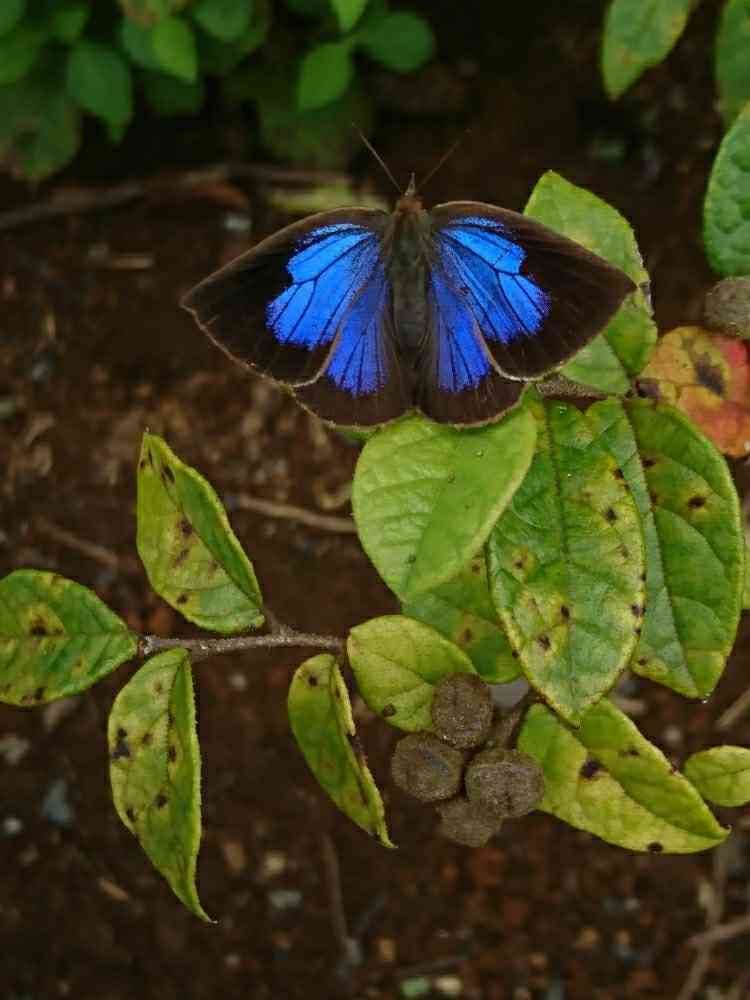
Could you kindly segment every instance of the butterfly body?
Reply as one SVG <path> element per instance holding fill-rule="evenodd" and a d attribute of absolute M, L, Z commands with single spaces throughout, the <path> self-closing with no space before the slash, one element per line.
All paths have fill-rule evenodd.
<path fill-rule="evenodd" d="M 635 285 L 628 276 L 599 257 L 523 215 L 478 202 L 451 202 L 426 211 L 410 186 L 391 213 L 358 207 L 319 213 L 283 229 L 196 286 L 183 301 L 212 339 L 234 359 L 290 388 L 301 403 L 328 422 L 364 426 L 387 422 L 414 408 L 438 421 L 464 425 L 482 424 L 497 418 L 518 400 L 526 382 L 553 372 L 601 330 Z"/>

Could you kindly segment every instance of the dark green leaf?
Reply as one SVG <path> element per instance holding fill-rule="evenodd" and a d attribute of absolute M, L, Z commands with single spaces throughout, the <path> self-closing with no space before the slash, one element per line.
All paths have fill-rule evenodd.
<path fill-rule="evenodd" d="M 336 13 L 341 31 L 345 33 L 351 30 L 360 18 L 367 5 L 368 0 L 331 0 L 331 5 Z"/>
<path fill-rule="evenodd" d="M 644 594 L 644 551 L 637 509 L 599 433 L 573 405 L 546 403 L 529 395 L 526 406 L 538 423 L 537 451 L 528 474 L 492 532 L 488 546 L 490 586 L 498 612 L 528 680 L 564 719 L 577 724 L 588 709 L 613 685 L 630 658 L 640 627 Z"/>
<path fill-rule="evenodd" d="M 224 42 L 215 37 L 204 32 L 199 33 L 197 40 L 199 64 L 203 73 L 225 76 L 237 68 L 245 58 L 263 44 L 266 39 L 270 25 L 271 17 L 270 0 L 254 0 L 250 22 L 244 34 L 236 41 Z"/>
<path fill-rule="evenodd" d="M 689 782 L 675 770 L 661 752 L 644 738 L 630 720 L 605 699 L 587 713 L 579 730 L 572 732 L 545 707 L 535 704 L 526 715 L 518 743 L 518 747 L 535 758 L 544 770 L 545 794 L 540 808 L 575 827 L 630 850 L 672 853 L 687 853 L 716 847 L 729 833 L 720 826 Z"/>
<path fill-rule="evenodd" d="M 28 180 L 36 181 L 44 179 L 68 164 L 76 155 L 80 142 L 80 113 L 63 91 L 57 94 L 50 102 L 38 120 L 35 130 L 17 141 L 24 175 Z"/>
<path fill-rule="evenodd" d="M 297 102 L 300 110 L 307 111 L 319 108 L 330 103 L 340 97 L 346 91 L 352 76 L 351 45 L 347 42 L 321 44 L 307 53 L 301 63 L 298 83 Z"/>
<path fill-rule="evenodd" d="M 12 84 L 26 76 L 35 64 L 40 54 L 44 41 L 44 33 L 33 26 L 21 23 L 5 34 L 0 35 L 0 85 Z"/>
<path fill-rule="evenodd" d="M 417 69 L 433 57 L 435 46 L 435 41 L 431 28 L 420 16 L 407 11 L 397 11 L 380 17 L 371 19 L 358 35 L 360 43 L 371 57 L 390 69 L 400 72 L 410 72 Z"/>
<path fill-rule="evenodd" d="M 117 616 L 89 589 L 53 573 L 30 570 L 16 570 L 0 581 L 0 701 L 16 705 L 29 706 L 72 695 L 84 690 L 134 656 L 137 649 L 137 638 Z"/>
<path fill-rule="evenodd" d="M 167 74 L 156 72 L 145 72 L 142 79 L 145 96 L 152 108 L 161 116 L 176 116 L 197 114 L 201 110 L 204 100 L 204 89 L 202 79 L 198 79 L 192 85 Z"/>
<path fill-rule="evenodd" d="M 71 44 L 79 38 L 88 20 L 91 9 L 89 4 L 80 0 L 67 0 L 67 2 L 58 3 L 51 15 L 49 23 L 49 29 L 55 38 L 67 44 Z"/>
<path fill-rule="evenodd" d="M 179 899 L 197 916 L 209 920 L 199 900 L 195 883 L 197 857 L 201 838 L 200 750 L 197 738 L 194 697 L 189 656 L 183 649 L 173 649 L 155 656 L 146 662 L 118 694 L 111 711 L 108 726 L 111 784 L 114 803 L 121 820 L 136 837 L 158 871 L 164 876 Z"/>
<path fill-rule="evenodd" d="M 205 31 L 224 42 L 229 42 L 237 40 L 243 35 L 249 25 L 253 6 L 252 0 L 200 0 L 191 9 L 191 13 L 195 20 Z"/>
<path fill-rule="evenodd" d="M 723 9 L 716 41 L 715 69 L 720 101 L 720 108 L 726 125 L 729 126 L 750 99 L 750 60 L 747 55 L 750 51 L 750 0 L 728 0 Z"/>
<path fill-rule="evenodd" d="M 291 727 L 300 749 L 317 780 L 334 802 L 351 820 L 386 846 L 392 847 L 385 822 L 384 807 L 378 788 L 373 779 L 355 729 L 348 692 L 334 658 L 327 654 L 321 654 L 305 661 L 296 671 L 289 690 L 288 710 Z"/>
<path fill-rule="evenodd" d="M 386 583 L 403 600 L 411 599 L 455 577 L 481 549 L 494 524 L 514 494 L 530 465 L 536 438 L 536 424 L 530 413 L 521 406 L 509 412 L 501 421 L 482 428 L 459 430 L 414 416 L 381 429 L 366 444 L 359 457 L 353 482 L 352 503 L 360 541 Z"/>
<path fill-rule="evenodd" d="M 263 621 L 261 596 L 253 568 L 231 528 L 222 504 L 210 484 L 193 469 L 183 463 L 158 436 L 145 433 L 143 439 L 138 475 L 137 546 L 152 586 L 164 599 L 189 620 L 205 628 L 224 633 L 231 633 L 259 626 Z"/>
<path fill-rule="evenodd" d="M 444 677 L 456 672 L 475 673 L 474 668 L 465 653 L 435 630 L 415 620 L 401 616 L 385 616 L 367 621 L 351 630 L 348 638 L 347 651 L 360 693 L 369 707 L 393 726 L 410 732 L 432 729 L 431 708 L 434 686 Z"/>
<path fill-rule="evenodd" d="M 26 0 L 4 0 L 0 6 L 0 35 L 4 35 L 13 29 L 21 20 L 24 14 L 26 7 Z"/>
<path fill-rule="evenodd" d="M 690 755 L 685 764 L 685 775 L 693 783 L 704 798 L 718 805 L 729 807 L 743 806 L 750 802 L 750 748 L 724 745 Z"/>
<path fill-rule="evenodd" d="M 117 0 L 119 5 L 128 17 L 144 27 L 151 27 L 159 20 L 174 12 L 178 11 L 187 6 L 192 0 Z"/>
<path fill-rule="evenodd" d="M 169 16 L 159 21 L 153 28 L 151 34 L 151 41 L 154 54 L 162 70 L 188 83 L 194 83 L 197 76 L 197 52 L 194 32 L 191 26 L 186 20 L 173 16 Z"/>
<path fill-rule="evenodd" d="M 605 86 L 611 98 L 618 98 L 647 69 L 661 62 L 668 54 L 682 33 L 695 0 L 613 0 L 608 9 L 605 21 L 602 54 L 602 67 Z"/>
<path fill-rule="evenodd" d="M 484 556 L 479 555 L 453 579 L 403 604 L 403 613 L 435 628 L 468 655 L 478 673 L 489 683 L 506 683 L 516 678 L 521 672 L 520 666 L 499 620 L 490 595 Z"/>
<path fill-rule="evenodd" d="M 712 167 L 704 204 L 704 242 L 709 262 L 715 271 L 725 276 L 750 274 L 750 218 L 747 207 L 750 197 L 750 105 L 739 116 L 722 141 Z"/>
<path fill-rule="evenodd" d="M 120 23 L 119 30 L 120 44 L 133 63 L 147 69 L 158 69 L 159 62 L 154 53 L 152 42 L 152 33 L 150 29 L 143 27 L 135 21 L 123 17 Z"/>
<path fill-rule="evenodd" d="M 67 68 L 67 91 L 80 107 L 114 125 L 127 123 L 132 115 L 132 81 L 129 67 L 118 51 L 106 44 L 81 39 L 71 50 Z"/>
<path fill-rule="evenodd" d="M 648 285 L 648 278 L 631 227 L 617 210 L 585 189 L 575 186 L 556 173 L 548 170 L 539 180 L 529 199 L 525 213 L 589 249 L 623 270 L 639 286 L 635 292 L 628 296 L 603 333 L 586 346 L 562 368 L 562 373 L 571 379 L 604 392 L 622 394 L 628 391 L 632 377 L 640 372 L 645 365 L 656 341 L 656 327 L 652 319 L 649 299 L 642 289 Z"/>
<path fill-rule="evenodd" d="M 738 498 L 726 463 L 714 446 L 676 408 L 646 400 L 633 400 L 624 405 L 612 399 L 591 406 L 587 417 L 619 465 L 639 511 L 646 545 L 646 598 L 642 632 L 632 658 L 632 670 L 692 698 L 709 696 L 721 674 L 737 630 L 744 582 L 744 547 Z"/>

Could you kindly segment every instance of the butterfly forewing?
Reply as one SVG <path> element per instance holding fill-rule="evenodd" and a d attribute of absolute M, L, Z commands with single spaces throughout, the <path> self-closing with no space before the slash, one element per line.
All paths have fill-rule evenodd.
<path fill-rule="evenodd" d="M 498 369 L 512 379 L 532 380 L 554 370 L 587 344 L 604 326 L 635 286 L 627 275 L 598 256 L 533 220 L 517 213 L 478 202 L 455 202 L 437 206 L 431 213 L 434 267 L 440 267 L 455 296 L 461 297 Z"/>
<path fill-rule="evenodd" d="M 200 283 L 182 301 L 214 341 L 235 359 L 281 382 L 296 386 L 312 381 L 324 367 L 341 328 L 357 303 L 374 283 L 380 288 L 384 279 L 380 251 L 380 237 L 390 219 L 387 213 L 366 209 L 343 209 L 315 215 L 281 230 Z"/>

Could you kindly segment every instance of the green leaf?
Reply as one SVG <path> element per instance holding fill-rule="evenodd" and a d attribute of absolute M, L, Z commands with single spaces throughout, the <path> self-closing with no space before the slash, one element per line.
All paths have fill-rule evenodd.
<path fill-rule="evenodd" d="M 173 16 L 169 16 L 159 21 L 153 28 L 151 34 L 151 42 L 154 54 L 162 70 L 188 83 L 194 83 L 197 76 L 197 52 L 194 32 L 191 26 L 186 20 Z"/>
<path fill-rule="evenodd" d="M 387 847 L 393 847 L 386 826 L 383 802 L 369 768 L 355 729 L 348 692 L 334 658 L 328 654 L 320 654 L 304 662 L 296 671 L 289 690 L 288 710 L 291 727 L 301 751 L 318 782 L 334 802 L 352 821 Z"/>
<path fill-rule="evenodd" d="M 45 37 L 43 32 L 32 26 L 21 23 L 7 33 L 0 35 L 0 85 L 12 84 L 26 76 L 35 64 L 41 52 Z"/>
<path fill-rule="evenodd" d="M 239 39 L 231 42 L 224 42 L 213 36 L 205 33 L 199 33 L 197 40 L 200 69 L 204 73 L 225 76 L 238 67 L 248 55 L 261 46 L 265 41 L 270 27 L 271 19 L 270 0 L 254 0 L 251 7 L 251 16 L 248 26 Z"/>
<path fill-rule="evenodd" d="M 120 22 L 118 30 L 120 44 L 133 63 L 147 69 L 158 69 L 159 63 L 154 53 L 152 41 L 152 33 L 150 29 L 144 27 L 132 20 L 124 18 Z"/>
<path fill-rule="evenodd" d="M 631 378 L 639 373 L 645 365 L 656 341 L 657 329 L 651 317 L 650 302 L 643 289 L 648 287 L 648 277 L 631 227 L 616 209 L 585 189 L 575 186 L 556 173 L 548 170 L 539 180 L 527 203 L 525 213 L 596 253 L 625 272 L 639 286 L 624 302 L 604 331 L 562 368 L 563 374 L 573 380 L 603 392 L 621 394 L 629 390 Z"/>
<path fill-rule="evenodd" d="M 457 672 L 475 673 L 474 668 L 465 653 L 435 630 L 419 622 L 403 616 L 384 616 L 367 621 L 351 630 L 348 638 L 347 651 L 360 693 L 368 706 L 396 728 L 411 732 L 432 729 L 431 708 L 434 686 L 444 677 Z"/>
<path fill-rule="evenodd" d="M 608 9 L 604 27 L 602 55 L 602 69 L 606 90 L 613 99 L 625 92 L 645 70 L 661 62 L 673 48 L 683 31 L 695 0 L 613 0 Z"/>
<path fill-rule="evenodd" d="M 91 9 L 88 4 L 79 0 L 68 0 L 68 2 L 59 3 L 52 12 L 49 22 L 49 29 L 55 38 L 67 44 L 71 44 L 79 38 L 88 20 Z"/>
<path fill-rule="evenodd" d="M 83 39 L 71 48 L 67 69 L 67 91 L 79 106 L 112 125 L 127 123 L 132 116 L 132 81 L 129 67 L 118 51 L 111 46 Z"/>
<path fill-rule="evenodd" d="M 750 274 L 750 214 L 747 207 L 750 202 L 750 105 L 739 116 L 723 139 L 711 170 L 704 205 L 704 242 L 709 262 L 715 271 L 725 276 Z"/>
<path fill-rule="evenodd" d="M 684 767 L 685 775 L 695 786 L 703 797 L 719 806 L 734 807 L 746 805 L 750 800 L 750 748 L 723 745 L 693 754 L 686 761 Z"/>
<path fill-rule="evenodd" d="M 28 707 L 81 692 L 134 656 L 137 650 L 137 638 L 117 616 L 89 589 L 53 573 L 22 569 L 11 573 L 0 581 L 0 702 Z"/>
<path fill-rule="evenodd" d="M 206 921 L 210 920 L 200 904 L 195 883 L 196 865 L 201 835 L 200 750 L 197 737 L 194 696 L 189 656 L 184 649 L 173 649 L 150 658 L 120 691 L 114 702 L 108 721 L 111 784 L 114 804 L 120 819 L 136 837 L 149 858 L 187 908 Z"/>
<path fill-rule="evenodd" d="M 239 39 L 247 29 L 251 19 L 253 5 L 252 0 L 200 0 L 191 9 L 191 13 L 195 20 L 205 31 L 224 42 L 231 42 Z"/>
<path fill-rule="evenodd" d="M 490 585 L 495 604 L 527 679 L 566 720 L 577 724 L 586 712 L 616 681 L 635 647 L 644 597 L 644 556 L 641 529 L 635 504 L 621 478 L 616 462 L 607 451 L 595 426 L 574 406 L 561 403 L 545 403 L 529 395 L 527 406 L 538 422 L 538 449 L 526 478 L 492 532 L 488 546 Z"/>
<path fill-rule="evenodd" d="M 44 179 L 66 165 L 76 156 L 80 143 L 80 113 L 63 91 L 55 95 L 49 103 L 40 117 L 34 131 L 18 140 L 18 148 L 24 175 L 28 180 L 35 181 Z"/>
<path fill-rule="evenodd" d="M 385 582 L 403 600 L 409 600 L 453 578 L 480 551 L 494 524 L 511 499 L 529 468 L 536 438 L 536 422 L 526 409 L 518 406 L 497 423 L 476 429 L 459 430 L 414 416 L 383 428 L 366 443 L 359 457 L 353 482 L 352 505 L 361 543 Z"/>
<path fill-rule="evenodd" d="M 744 547 L 738 498 L 724 458 L 687 418 L 669 405 L 648 400 L 633 400 L 624 405 L 612 399 L 591 406 L 587 417 L 619 465 L 639 511 L 646 545 L 646 600 L 642 631 L 630 665 L 636 672 L 689 697 L 707 697 L 715 687 L 732 646 L 739 619 L 744 578 Z"/>
<path fill-rule="evenodd" d="M 142 79 L 143 88 L 147 100 L 153 109 L 161 116 L 177 116 L 197 114 L 202 108 L 205 97 L 203 82 L 199 77 L 192 85 L 165 73 L 155 72 L 144 72 Z"/>
<path fill-rule="evenodd" d="M 22 20 L 26 7 L 26 0 L 4 0 L 0 7 L 0 35 L 4 35 L 11 31 Z"/>
<path fill-rule="evenodd" d="M 205 628 L 224 633 L 257 627 L 263 622 L 262 599 L 253 568 L 231 528 L 222 504 L 210 484 L 196 471 L 183 463 L 158 436 L 146 433 L 143 438 L 138 477 L 137 528 L 137 547 L 152 586 L 164 599 L 189 620 Z"/>
<path fill-rule="evenodd" d="M 742 601 L 742 607 L 744 611 L 750 609 L 750 544 L 746 539 L 745 546 L 745 562 L 744 585 Z"/>
<path fill-rule="evenodd" d="M 342 33 L 346 33 L 352 29 L 359 19 L 367 6 L 368 0 L 331 0 L 331 4 L 337 16 Z"/>
<path fill-rule="evenodd" d="M 644 738 L 630 720 L 605 699 L 587 713 L 579 730 L 572 732 L 542 705 L 532 706 L 525 719 L 518 743 L 518 748 L 533 756 L 544 770 L 545 792 L 540 808 L 579 829 L 585 830 L 609 842 L 631 850 L 672 853 L 687 853 L 716 847 L 729 833 L 720 826 L 685 777 L 676 772 L 661 752 Z"/>
<path fill-rule="evenodd" d="M 297 93 L 297 103 L 300 110 L 306 111 L 316 109 L 328 104 L 340 97 L 347 90 L 353 74 L 353 67 L 351 59 L 351 46 L 347 41 L 336 43 L 324 43 L 309 51 L 303 58 L 300 68 Z"/>
<path fill-rule="evenodd" d="M 750 0 L 728 0 L 723 9 L 716 39 L 715 60 L 715 72 L 719 96 L 720 109 L 727 127 L 732 123 L 744 106 L 750 99 L 750 60 L 748 56 L 750 49 Z"/>
<path fill-rule="evenodd" d="M 430 26 L 419 16 L 407 11 L 397 11 L 371 20 L 359 34 L 359 41 L 371 57 L 390 69 L 399 72 L 412 72 L 432 58 L 435 48 L 435 40 Z"/>
<path fill-rule="evenodd" d="M 453 579 L 404 603 L 402 613 L 433 627 L 464 651 L 470 658 L 477 672 L 489 683 L 506 683 L 516 678 L 521 672 L 519 663 L 497 616 L 489 590 L 485 560 L 481 555 L 476 557 Z"/>

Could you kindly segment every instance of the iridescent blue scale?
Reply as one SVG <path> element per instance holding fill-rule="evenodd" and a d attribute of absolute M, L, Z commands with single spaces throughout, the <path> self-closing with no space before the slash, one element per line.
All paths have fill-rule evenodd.
<path fill-rule="evenodd" d="M 439 421 L 472 425 L 494 419 L 517 401 L 526 381 L 541 378 L 561 365 L 600 331 L 635 285 L 626 274 L 590 252 L 524 216 L 478 202 L 453 202 L 426 212 L 411 189 L 399 201 L 392 215 L 363 208 L 322 213 L 282 230 L 198 285 L 183 301 L 213 339 L 234 358 L 291 387 L 299 400 L 323 418 L 336 423 L 370 425 L 388 421 L 413 408 Z"/>

